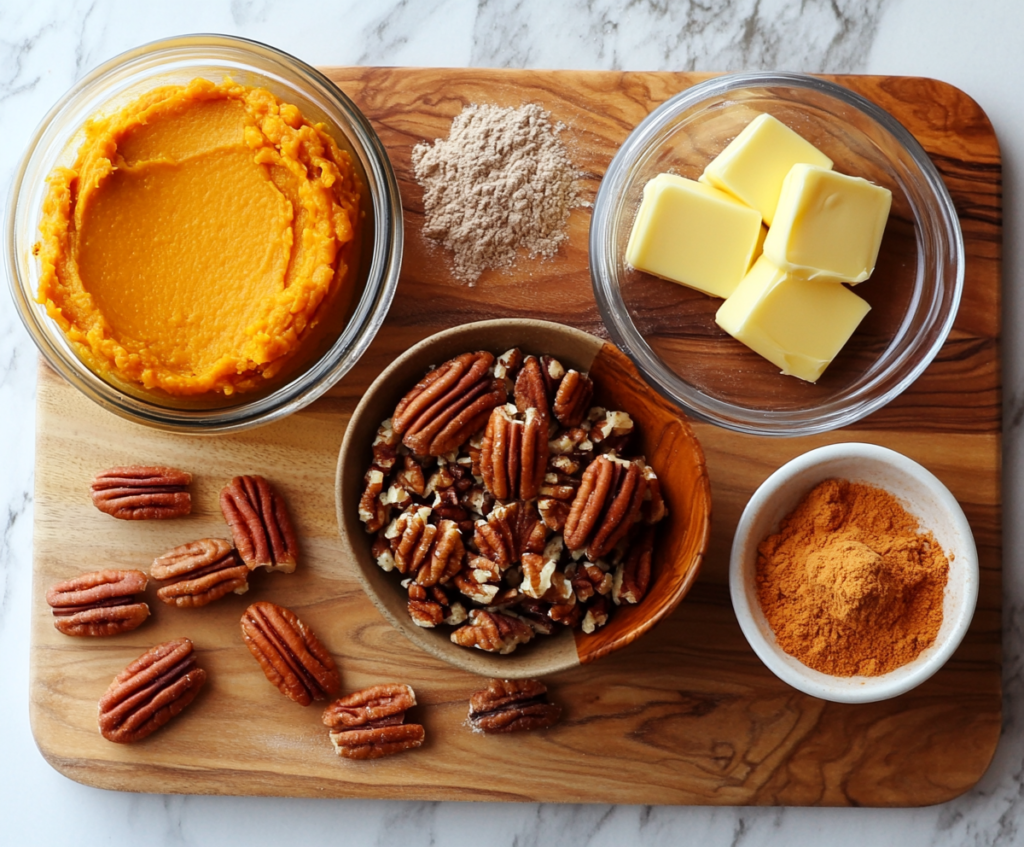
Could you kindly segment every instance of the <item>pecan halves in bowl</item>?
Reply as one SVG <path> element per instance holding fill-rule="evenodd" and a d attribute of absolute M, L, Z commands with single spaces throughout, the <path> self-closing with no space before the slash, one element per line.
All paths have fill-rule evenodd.
<path fill-rule="evenodd" d="M 98 724 L 101 734 L 108 740 L 119 743 L 129 743 L 141 740 L 165 724 L 182 711 L 198 694 L 207 677 L 206 672 L 197 666 L 192 643 L 188 638 L 180 638 L 154 646 L 117 675 L 99 702 Z"/>
<path fill-rule="evenodd" d="M 552 405 L 553 414 L 560 424 L 565 427 L 577 427 L 587 415 L 593 395 L 593 383 L 588 375 L 582 374 L 575 370 L 569 370 L 564 376 L 560 383 Z"/>
<path fill-rule="evenodd" d="M 264 672 L 268 680 L 289 698 L 302 705 L 308 705 L 314 700 L 323 700 L 338 696 L 341 688 L 340 677 L 334 661 L 313 632 L 290 610 L 266 601 L 260 601 L 249 606 L 241 618 L 241 625 L 244 641 Z"/>
<path fill-rule="evenodd" d="M 503 733 L 533 730 L 553 726 L 561 716 L 561 706 L 548 702 L 546 685 L 538 681 L 530 679 L 516 680 L 505 680 L 491 679 L 486 688 L 471 695 L 468 720 L 471 727 L 476 731 L 490 733 Z"/>
<path fill-rule="evenodd" d="M 225 486 L 220 495 L 220 503 L 223 514 L 230 528 L 238 553 L 250 570 L 261 567 L 271 571 L 294 572 L 297 562 L 297 540 L 283 499 L 264 477 L 258 476 L 238 476 Z"/>
<path fill-rule="evenodd" d="M 106 636 L 134 630 L 150 615 L 149 604 L 136 600 L 135 595 L 145 590 L 148 580 L 147 576 L 139 570 L 116 570 L 110 569 L 87 574 L 55 584 L 47 591 L 46 599 L 53 611 L 55 628 L 64 634 L 72 636 Z"/>
<path fill-rule="evenodd" d="M 189 514 L 191 510 L 191 496 L 187 489 L 191 481 L 191 474 L 170 467 L 152 466 L 127 466 L 108 469 L 97 474 L 91 484 L 91 500 L 100 511 L 119 519 L 134 520 L 175 518 Z"/>
<path fill-rule="evenodd" d="M 353 759 L 368 759 L 379 758 L 421 746 L 425 736 L 423 725 L 404 723 L 406 711 L 416 705 L 415 693 L 410 686 L 402 684 L 381 684 L 350 694 L 331 703 L 322 716 L 323 723 L 331 729 L 330 738 L 338 755 Z"/>
<path fill-rule="evenodd" d="M 244 594 L 248 589 L 249 568 L 240 560 L 231 543 L 223 539 L 205 538 L 176 547 L 154 560 L 150 569 L 152 578 L 170 583 L 157 589 L 157 597 L 164 603 L 181 607 L 202 607 L 231 593 Z"/>
<path fill-rule="evenodd" d="M 609 455 L 601 455 L 588 465 L 572 504 L 564 529 L 565 543 L 572 550 L 587 549 L 587 553 L 593 560 L 607 555 L 625 535 L 639 516 L 647 486 L 643 470 L 637 462 L 628 462 Z"/>
<path fill-rule="evenodd" d="M 484 426 L 492 409 L 506 401 L 507 393 L 504 384 L 490 375 L 489 370 L 494 363 L 494 355 L 488 352 L 481 351 L 461 355 L 444 363 L 429 373 L 401 399 L 392 418 L 394 432 L 401 435 L 403 443 L 417 454 L 423 456 L 438 456 L 451 452 Z"/>
<path fill-rule="evenodd" d="M 484 651 L 505 654 L 513 652 L 518 645 L 529 642 L 534 636 L 535 632 L 531 626 L 520 618 L 503 612 L 474 609 L 470 612 L 469 622 L 451 633 L 451 641 L 465 647 L 475 647 Z"/>
<path fill-rule="evenodd" d="M 515 420 L 505 406 L 500 406 L 492 411 L 488 420 L 481 447 L 480 464 L 481 474 L 487 490 L 498 500 L 522 499 L 529 500 L 536 497 L 543 481 L 548 460 L 547 415 L 532 406 L 523 412 L 523 420 Z"/>

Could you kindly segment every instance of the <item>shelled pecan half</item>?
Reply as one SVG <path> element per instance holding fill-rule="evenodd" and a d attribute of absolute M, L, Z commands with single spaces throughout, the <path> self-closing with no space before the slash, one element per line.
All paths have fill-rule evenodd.
<path fill-rule="evenodd" d="M 103 471 L 96 475 L 91 484 L 91 498 L 94 505 L 101 511 L 118 519 L 135 520 L 175 518 L 189 514 L 191 510 L 191 496 L 187 489 L 191 481 L 191 474 L 174 468 L 158 466 L 119 466 Z"/>
<path fill-rule="evenodd" d="M 577 427 L 586 416 L 593 396 L 593 383 L 588 375 L 580 373 L 573 369 L 569 369 L 565 374 L 560 383 L 552 405 L 553 414 L 560 424 L 565 427 Z"/>
<path fill-rule="evenodd" d="M 108 636 L 130 631 L 138 627 L 150 614 L 148 603 L 137 601 L 135 596 L 145 590 L 148 580 L 147 576 L 139 570 L 120 570 L 108 569 L 79 576 L 56 584 L 47 591 L 46 599 L 53 611 L 55 628 L 67 636 Z"/>
<path fill-rule="evenodd" d="M 155 646 L 126 667 L 113 681 L 99 702 L 98 711 L 99 729 L 104 738 L 117 743 L 129 743 L 141 740 L 165 724 L 182 711 L 196 697 L 207 678 L 206 671 L 197 666 L 192 643 L 188 638 L 178 638 Z"/>
<path fill-rule="evenodd" d="M 334 730 L 362 728 L 369 728 L 402 723 L 408 710 L 415 706 L 417 701 L 413 689 L 405 684 L 387 683 L 373 686 L 339 698 L 326 707 L 322 718 L 323 724 Z"/>
<path fill-rule="evenodd" d="M 547 416 L 532 406 L 523 412 L 523 420 L 514 419 L 506 406 L 499 406 L 492 411 L 488 420 L 481 447 L 480 468 L 484 483 L 488 491 L 499 500 L 519 499 L 528 500 L 536 497 L 543 481 L 548 459 Z"/>
<path fill-rule="evenodd" d="M 261 566 L 270 571 L 294 572 L 297 564 L 297 540 L 283 499 L 264 477 L 254 475 L 234 477 L 220 492 L 220 507 L 231 530 L 235 546 L 241 558 L 251 571 Z"/>
<path fill-rule="evenodd" d="M 240 560 L 230 541 L 214 538 L 205 538 L 181 545 L 154 559 L 150 571 L 153 578 L 168 583 L 157 590 L 157 597 L 164 603 L 184 608 L 202 607 L 231 593 L 244 594 L 248 589 L 249 568 Z"/>
<path fill-rule="evenodd" d="M 470 697 L 469 724 L 476 731 L 488 733 L 501 733 L 527 731 L 550 727 L 561 718 L 562 707 L 547 700 L 547 687 L 535 679 L 509 680 L 490 679 L 487 688 L 476 692 Z"/>
<path fill-rule="evenodd" d="M 484 651 L 505 654 L 511 653 L 519 645 L 529 642 L 534 636 L 534 630 L 520 618 L 503 612 L 474 609 L 470 611 L 469 622 L 450 634 L 452 642 L 465 647 L 475 647 Z"/>
<path fill-rule="evenodd" d="M 464 606 L 459 602 L 451 600 L 446 590 L 437 585 L 426 587 L 412 580 L 408 580 L 407 588 L 409 596 L 408 611 L 413 622 L 419 627 L 432 628 L 444 623 L 451 625 L 458 625 L 466 620 L 467 614 Z"/>
<path fill-rule="evenodd" d="M 332 658 L 313 632 L 290 610 L 266 601 L 260 601 L 248 607 L 241 619 L 243 639 L 271 683 L 289 698 L 302 705 L 308 705 L 314 700 L 321 700 L 338 696 L 341 686 L 339 673 Z"/>
<path fill-rule="evenodd" d="M 381 684 L 351 694 L 334 701 L 325 709 L 322 720 L 331 730 L 330 738 L 338 755 L 353 759 L 368 759 L 379 758 L 421 746 L 425 736 L 423 725 L 404 723 L 406 712 L 417 704 L 415 694 L 410 686 L 402 684 Z"/>
<path fill-rule="evenodd" d="M 624 560 L 615 571 L 612 593 L 612 598 L 616 604 L 635 604 L 640 602 L 646 594 L 650 581 L 655 529 L 647 525 L 632 542 Z"/>
<path fill-rule="evenodd" d="M 530 408 L 535 408 L 543 420 L 544 433 L 546 438 L 548 423 L 551 419 L 551 402 L 554 392 L 550 391 L 539 358 L 532 356 L 527 356 L 516 379 L 514 391 L 515 404 L 518 411 L 523 414 Z"/>
<path fill-rule="evenodd" d="M 461 533 L 456 523 L 450 520 L 442 520 L 438 526 L 429 555 L 416 572 L 415 581 L 424 586 L 432 586 L 446 583 L 460 571 L 465 557 L 465 550 Z"/>
<path fill-rule="evenodd" d="M 338 755 L 348 759 L 363 760 L 382 758 L 422 746 L 425 739 L 425 731 L 423 725 L 403 723 L 373 728 L 329 732 L 330 739 Z"/>
<path fill-rule="evenodd" d="M 636 462 L 622 460 L 612 455 L 600 455 L 592 462 L 584 473 L 564 527 L 564 539 L 570 550 L 586 549 L 589 558 L 596 559 L 608 553 L 626 533 L 639 516 L 647 485 L 641 465 Z"/>
<path fill-rule="evenodd" d="M 490 375 L 489 370 L 494 362 L 494 355 L 484 350 L 457 356 L 431 371 L 399 401 L 392 420 L 393 428 L 407 447 L 422 456 L 438 456 L 451 452 L 483 426 L 493 408 L 505 402 L 506 392 L 504 384 Z"/>
<path fill-rule="evenodd" d="M 477 521 L 475 525 L 474 540 L 481 555 L 494 561 L 503 569 L 518 562 L 524 553 L 539 553 L 543 551 L 547 532 L 545 525 L 540 521 L 533 503 L 515 501 L 506 505 L 500 504 L 495 506 L 485 520 Z"/>

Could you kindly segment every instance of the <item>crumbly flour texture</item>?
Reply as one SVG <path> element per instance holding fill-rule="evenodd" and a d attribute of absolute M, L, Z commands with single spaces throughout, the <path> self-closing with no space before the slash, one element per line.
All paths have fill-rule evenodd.
<path fill-rule="evenodd" d="M 570 209 L 580 204 L 576 183 L 576 171 L 558 135 L 565 126 L 552 124 L 549 113 L 534 103 L 515 108 L 490 105 L 469 105 L 454 119 L 448 138 L 417 145 L 411 154 L 415 175 L 424 192 L 425 221 L 424 234 L 453 253 L 453 276 L 472 285 L 485 269 L 509 267 L 521 248 L 531 257 L 551 258 L 565 239 Z"/>

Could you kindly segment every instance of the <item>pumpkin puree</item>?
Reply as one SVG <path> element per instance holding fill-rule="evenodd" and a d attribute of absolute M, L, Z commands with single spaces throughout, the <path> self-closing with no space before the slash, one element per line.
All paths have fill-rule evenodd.
<path fill-rule="evenodd" d="M 56 168 L 50 175 L 36 252 L 41 262 L 39 298 L 91 369 L 178 395 L 250 390 L 276 374 L 315 325 L 319 305 L 345 285 L 359 216 L 359 191 L 351 160 L 324 131 L 266 90 L 198 79 L 187 85 L 156 88 L 111 116 L 90 120 L 72 168 Z"/>

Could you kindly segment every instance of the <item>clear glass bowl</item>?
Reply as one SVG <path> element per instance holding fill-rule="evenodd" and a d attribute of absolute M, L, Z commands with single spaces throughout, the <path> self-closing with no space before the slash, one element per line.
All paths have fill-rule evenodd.
<path fill-rule="evenodd" d="M 25 325 L 44 358 L 75 387 L 108 410 L 133 421 L 169 431 L 211 433 L 238 430 L 279 419 L 316 400 L 350 370 L 369 345 L 387 314 L 398 282 L 403 246 L 402 206 L 397 181 L 383 145 L 363 114 L 327 77 L 294 57 L 260 43 L 222 35 L 190 35 L 154 42 L 118 56 L 88 74 L 58 102 L 38 127 L 16 174 L 6 216 L 5 258 L 14 302 Z M 184 84 L 199 76 L 219 83 L 226 75 L 245 85 L 267 87 L 280 101 L 295 104 L 308 119 L 325 124 L 327 132 L 351 155 L 364 186 L 363 221 L 357 273 L 348 299 L 337 299 L 287 367 L 261 391 L 182 399 L 94 373 L 85 365 L 42 305 L 35 302 L 40 270 L 31 250 L 36 241 L 48 176 L 53 167 L 74 161 L 86 119 L 97 114 L 113 112 L 158 85 Z"/>
<path fill-rule="evenodd" d="M 823 432 L 847 425 L 875 411 L 905 390 L 934 358 L 950 331 L 960 301 L 964 276 L 964 252 L 961 231 L 952 200 L 936 168 L 913 136 L 887 112 L 844 87 L 810 76 L 786 73 L 752 73 L 721 76 L 693 86 L 655 109 L 626 140 L 610 164 L 596 197 L 590 232 L 590 267 L 596 299 L 613 341 L 633 360 L 652 386 L 697 417 L 737 431 L 762 435 L 793 436 Z M 815 385 L 779 373 L 778 369 L 721 330 L 713 320 L 721 300 L 626 267 L 625 248 L 646 181 L 666 170 L 695 180 L 709 163 L 758 112 L 770 112 L 833 158 L 836 171 L 868 179 L 893 191 L 892 208 L 873 276 L 854 288 L 873 308 L 848 343 Z"/>

